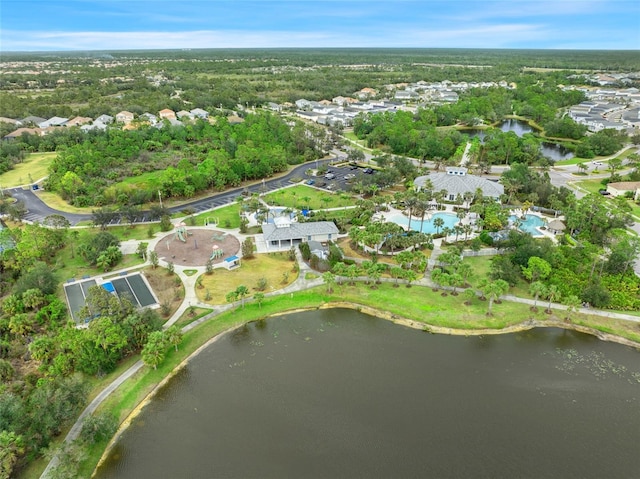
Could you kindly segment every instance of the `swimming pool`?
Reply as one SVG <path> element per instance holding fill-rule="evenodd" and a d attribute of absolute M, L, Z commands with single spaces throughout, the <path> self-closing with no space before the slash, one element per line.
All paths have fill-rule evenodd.
<path fill-rule="evenodd" d="M 453 228 L 459 221 L 458 216 L 448 213 L 436 213 L 432 215 L 430 214 L 425 215 L 424 222 L 422 222 L 421 218 L 412 217 L 409 229 L 415 231 L 420 231 L 427 234 L 434 234 L 442 231 L 444 227 Z M 409 218 L 401 214 L 388 217 L 388 221 L 393 222 L 404 227 L 409 226 Z M 434 220 L 437 218 L 442 218 L 444 224 L 438 229 L 434 224 Z M 422 223 L 422 230 L 420 229 Z"/>
<path fill-rule="evenodd" d="M 536 229 L 545 225 L 544 219 L 537 215 L 527 214 L 524 220 L 520 217 L 516 215 L 511 215 L 509 219 L 511 223 L 520 222 L 519 229 L 533 236 L 544 236 Z"/>

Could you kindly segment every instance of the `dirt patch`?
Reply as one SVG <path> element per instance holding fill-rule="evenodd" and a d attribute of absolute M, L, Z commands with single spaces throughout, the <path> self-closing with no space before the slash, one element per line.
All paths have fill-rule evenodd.
<path fill-rule="evenodd" d="M 168 306 L 170 308 L 168 312 L 169 316 L 173 314 L 181 304 L 184 297 L 184 285 L 179 281 L 179 277 L 175 273 L 167 274 L 167 269 L 159 267 L 155 269 L 149 267 L 144 269 L 144 274 L 159 302 L 159 304 Z"/>
<path fill-rule="evenodd" d="M 221 263 L 225 258 L 236 255 L 240 252 L 240 242 L 235 236 L 224 231 L 204 229 L 187 229 L 187 234 L 184 238 L 184 242 L 174 233 L 170 233 L 156 244 L 155 250 L 159 258 L 179 266 L 205 266 L 214 250 L 222 252 L 212 259 L 213 264 Z"/>

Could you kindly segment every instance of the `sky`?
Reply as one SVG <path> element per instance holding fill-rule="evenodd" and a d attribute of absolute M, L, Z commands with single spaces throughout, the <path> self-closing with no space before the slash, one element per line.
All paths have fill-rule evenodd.
<path fill-rule="evenodd" d="M 351 47 L 422 48 L 472 48 L 611 49 L 640 50 L 640 0 L 449 0 L 443 1 L 421 0 L 167 0 L 0 0 L 0 51 L 43 51 L 212 48 Z"/>

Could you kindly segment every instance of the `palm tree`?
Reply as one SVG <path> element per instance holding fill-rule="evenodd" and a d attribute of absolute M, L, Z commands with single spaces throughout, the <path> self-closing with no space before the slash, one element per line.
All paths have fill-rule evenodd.
<path fill-rule="evenodd" d="M 464 280 L 461 274 L 457 273 L 453 273 L 449 275 L 450 277 L 450 283 L 453 288 L 452 295 L 456 296 L 458 295 L 457 290 L 457 288 L 463 286 L 464 284 Z"/>
<path fill-rule="evenodd" d="M 404 203 L 408 213 L 409 222 L 408 223 L 408 230 L 412 229 L 411 228 L 411 220 L 413 215 L 414 209 L 418 203 L 418 199 L 413 191 L 410 191 L 405 197 Z"/>
<path fill-rule="evenodd" d="M 395 266 L 391 268 L 390 272 L 391 276 L 395 279 L 394 285 L 393 286 L 397 288 L 398 286 L 398 280 L 404 276 L 404 269 L 398 266 Z"/>
<path fill-rule="evenodd" d="M 548 307 L 546 311 L 545 312 L 549 314 L 551 313 L 551 306 L 552 302 L 559 300 L 561 298 L 561 294 L 559 288 L 555 285 L 551 285 L 547 288 L 546 293 L 547 299 L 549 300 Z"/>
<path fill-rule="evenodd" d="M 546 286 L 540 281 L 536 281 L 531 284 L 529 290 L 530 294 L 534 295 L 534 303 L 531 309 L 534 311 L 537 311 L 537 302 L 540 295 L 544 296 L 546 293 Z"/>
<path fill-rule="evenodd" d="M 328 272 L 323 273 L 322 277 L 325 284 L 327 293 L 332 293 L 333 291 L 333 286 L 335 285 L 336 281 L 336 276 L 332 273 L 330 271 L 326 271 Z"/>
<path fill-rule="evenodd" d="M 411 283 L 416 280 L 418 275 L 415 271 L 411 270 L 405 270 L 404 275 L 404 277 L 407 282 L 406 287 L 411 287 Z"/>
<path fill-rule="evenodd" d="M 261 305 L 264 300 L 265 297 L 264 293 L 260 292 L 259 292 L 255 294 L 253 298 L 258 303 L 259 307 L 260 309 L 261 307 Z"/>
<path fill-rule="evenodd" d="M 174 324 L 168 328 L 164 332 L 165 340 L 169 345 L 173 345 L 176 352 L 178 349 L 178 344 L 182 341 L 183 337 L 180 327 Z"/>
<path fill-rule="evenodd" d="M 444 219 L 440 217 L 438 217 L 433 220 L 433 223 L 436 229 L 436 234 L 439 234 L 439 231 L 442 226 L 444 226 Z"/>
<path fill-rule="evenodd" d="M 507 282 L 503 280 L 499 279 L 494 281 L 490 281 L 486 283 L 483 289 L 483 293 L 489 300 L 487 315 L 492 315 L 492 307 L 495 300 L 508 291 L 509 286 Z"/>
<path fill-rule="evenodd" d="M 571 314 L 578 311 L 579 307 L 580 307 L 581 303 L 580 299 L 574 295 L 570 295 L 565 298 L 563 302 L 567 307 L 567 313 L 566 320 L 571 320 Z"/>
<path fill-rule="evenodd" d="M 445 274 L 442 269 L 438 268 L 435 268 L 431 273 L 431 279 L 435 286 L 434 291 L 441 288 L 442 284 L 441 281 L 443 273 L 444 274 Z"/>
<path fill-rule="evenodd" d="M 465 300 L 464 302 L 467 306 L 471 305 L 472 300 L 476 297 L 476 293 L 475 292 L 472 288 L 469 288 L 465 290 L 464 289 L 463 296 Z"/>

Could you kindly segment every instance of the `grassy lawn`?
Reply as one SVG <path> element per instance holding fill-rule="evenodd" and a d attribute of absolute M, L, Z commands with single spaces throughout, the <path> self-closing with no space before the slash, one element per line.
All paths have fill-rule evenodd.
<path fill-rule="evenodd" d="M 48 191 L 39 190 L 37 194 L 40 199 L 51 208 L 70 213 L 82 213 L 91 214 L 94 207 L 76 207 L 71 205 L 64 200 L 56 193 Z"/>
<path fill-rule="evenodd" d="M 554 163 L 554 165 L 562 166 L 563 165 L 574 165 L 579 163 L 583 163 L 587 164 L 594 161 L 607 162 L 612 158 L 606 157 L 596 157 L 587 159 L 585 158 L 574 157 L 566 160 L 561 160 Z M 628 156 L 634 153 L 635 149 L 631 148 L 624 151 L 620 154 L 615 156 L 615 158 L 625 159 Z"/>
<path fill-rule="evenodd" d="M 286 207 L 296 209 L 306 208 L 319 209 L 353 206 L 357 203 L 350 195 L 331 193 L 304 185 L 294 186 L 295 187 L 285 188 L 268 194 L 262 197 L 269 205 Z"/>
<path fill-rule="evenodd" d="M 576 182 L 575 185 L 591 193 L 598 193 L 599 190 L 605 188 L 601 183 L 599 179 L 594 179 L 590 180 L 585 180 Z"/>
<path fill-rule="evenodd" d="M 491 260 L 492 256 L 479 256 L 475 257 L 468 257 L 464 258 L 464 262 L 472 265 L 474 273 L 473 279 L 471 277 L 470 283 L 473 287 L 477 287 L 480 281 L 488 276 L 490 270 Z M 510 288 L 508 294 L 516 295 L 520 297 L 534 299 L 529 293 L 529 284 L 521 278 L 516 285 Z"/>
<path fill-rule="evenodd" d="M 72 250 L 73 246 L 69 243 L 57 256 L 54 270 L 60 281 L 66 281 L 67 279 L 74 278 L 78 279 L 86 275 L 92 276 L 99 275 L 105 275 L 109 273 L 89 265 L 85 259 Z M 142 264 L 143 260 L 136 255 L 124 255 L 122 261 L 114 269 L 126 268 Z"/>
<path fill-rule="evenodd" d="M 207 220 L 210 222 L 217 222 L 219 228 L 240 228 L 240 205 L 235 203 L 229 205 L 206 212 L 200 214 L 193 217 L 194 226 L 204 226 Z M 192 219 L 188 218 L 185 222 L 189 225 L 192 225 Z"/>
<path fill-rule="evenodd" d="M 13 169 L 0 175 L 0 183 L 4 189 L 31 183 L 47 176 L 49 166 L 57 155 L 57 152 L 48 152 L 46 153 L 32 153 L 28 155 L 23 162 L 15 165 Z"/>
<path fill-rule="evenodd" d="M 283 288 L 297 279 L 298 273 L 293 271 L 294 263 L 289 260 L 286 253 L 257 254 L 253 259 L 243 259 L 241 267 L 231 271 L 223 269 L 216 269 L 212 275 L 203 274 L 203 288 L 196 288 L 197 295 L 200 300 L 210 304 L 225 304 L 227 294 L 241 285 L 246 286 L 250 292 L 248 297 L 252 297 L 257 291 L 256 287 L 260 278 L 266 278 L 267 284 L 264 293 L 268 293 Z M 211 296 L 210 300 L 204 301 L 208 290 Z M 286 273 L 288 276 L 285 282 L 284 279 Z"/>

